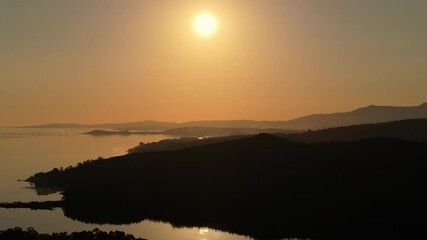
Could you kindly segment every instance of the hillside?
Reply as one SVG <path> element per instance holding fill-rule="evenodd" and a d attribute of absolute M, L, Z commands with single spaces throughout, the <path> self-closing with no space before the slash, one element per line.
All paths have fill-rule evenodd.
<path fill-rule="evenodd" d="M 293 134 L 278 134 L 276 135 L 293 141 L 302 142 L 314 142 L 337 141 L 355 141 L 363 139 L 376 138 L 382 137 L 383 138 L 393 138 L 417 141 L 427 141 L 427 119 L 410 119 L 408 120 L 404 120 L 380 123 L 366 124 L 332 128 Z"/>
<path fill-rule="evenodd" d="M 287 130 L 281 129 L 271 129 L 269 128 L 265 129 L 243 128 L 230 128 L 208 127 L 185 127 L 181 128 L 177 128 L 166 130 L 162 134 L 175 136 L 194 137 L 207 137 L 205 136 L 214 137 L 222 136 L 243 135 L 252 135 L 262 133 L 287 133 L 298 132 L 296 131 Z"/>
<path fill-rule="evenodd" d="M 318 129 L 362 124 L 385 122 L 409 119 L 427 118 L 427 103 L 424 103 L 418 106 L 405 107 L 387 106 L 376 106 L 374 105 L 358 109 L 349 112 L 326 114 L 315 114 L 291 120 L 286 122 L 286 126 L 291 129 Z"/>
<path fill-rule="evenodd" d="M 411 119 L 409 120 L 405 120 L 381 123 L 356 125 L 352 126 L 340 127 L 311 131 L 307 131 L 299 133 L 281 133 L 278 131 L 272 130 L 269 132 L 276 136 L 296 142 L 319 142 L 342 141 L 355 141 L 372 138 L 393 138 L 416 141 L 427 141 L 427 119 Z M 149 143 L 141 143 L 136 147 L 129 149 L 128 153 L 177 150 L 214 143 L 223 142 L 245 137 L 242 135 L 234 135 L 236 136 L 222 137 L 213 137 L 201 139 L 188 137 L 176 139 L 168 139 L 157 142 Z M 249 135 L 254 133 L 245 133 Z"/>
<path fill-rule="evenodd" d="M 337 238 L 345 233 L 346 239 L 359 239 L 365 236 L 374 239 L 419 236 L 424 233 L 427 216 L 425 185 L 427 166 L 427 143 L 381 138 L 352 142 L 317 143 L 313 144 L 294 143 L 278 137 L 263 134 L 255 136 L 181 150 L 132 154 L 103 160 L 91 161 L 76 167 L 37 174 L 27 180 L 39 188 L 62 188 L 64 192 L 64 212 L 67 217 L 91 223 L 129 223 L 149 219 L 169 222 L 176 226 L 204 226 L 251 236 L 261 239 L 274 239 L 286 237 L 313 238 Z"/>

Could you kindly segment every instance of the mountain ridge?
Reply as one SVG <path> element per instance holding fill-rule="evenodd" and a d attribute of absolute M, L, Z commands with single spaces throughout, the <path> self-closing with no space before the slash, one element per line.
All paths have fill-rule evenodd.
<path fill-rule="evenodd" d="M 279 120 L 273 121 L 265 120 L 261 121 L 257 120 L 212 120 L 200 121 L 178 122 L 165 122 L 149 120 L 123 123 L 88 124 L 68 123 L 58 123 L 37 125 L 25 126 L 17 126 L 27 128 L 102 128 L 120 130 L 166 130 L 174 128 L 191 127 L 206 127 L 229 128 L 255 128 L 259 129 L 276 128 L 291 130 L 296 130 L 319 129 L 354 125 L 361 124 L 384 122 L 410 119 L 427 118 L 427 101 L 417 106 L 387 106 L 371 105 L 346 112 L 327 113 L 319 114 L 312 114 L 289 120 Z"/>

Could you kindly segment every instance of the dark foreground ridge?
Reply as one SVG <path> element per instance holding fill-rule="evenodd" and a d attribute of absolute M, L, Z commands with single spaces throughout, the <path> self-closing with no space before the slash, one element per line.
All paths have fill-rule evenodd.
<path fill-rule="evenodd" d="M 132 235 L 119 231 L 104 232 L 97 229 L 90 231 L 74 232 L 69 234 L 65 232 L 48 234 L 42 234 L 38 232 L 31 228 L 24 230 L 20 228 L 15 228 L 11 229 L 0 231 L 0 239 L 3 240 L 145 240 L 141 238 L 136 238 Z"/>
<path fill-rule="evenodd" d="M 297 143 L 267 134 L 260 135 L 180 150 L 173 151 L 138 153 L 102 160 L 90 161 L 76 167 L 36 174 L 28 179 L 37 188 L 60 188 L 64 190 L 63 210 L 65 215 L 73 219 L 91 223 L 110 223 L 121 224 L 137 222 L 146 219 L 169 222 L 176 226 L 202 226 L 255 237 L 259 239 L 297 238 L 396 239 L 405 239 L 424 236 L 427 223 L 427 192 L 424 187 L 427 180 L 427 143 L 386 138 L 380 138 L 350 142 L 306 143 Z"/>

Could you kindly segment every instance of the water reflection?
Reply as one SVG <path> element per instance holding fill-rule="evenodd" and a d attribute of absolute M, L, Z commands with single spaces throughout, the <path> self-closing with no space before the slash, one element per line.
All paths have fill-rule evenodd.
<path fill-rule="evenodd" d="M 18 182 L 17 179 L 24 179 L 32 175 L 36 172 L 47 171 L 60 166 L 73 166 L 80 162 L 90 159 L 95 159 L 100 156 L 105 157 L 109 157 L 126 154 L 128 149 L 137 145 L 141 142 L 152 142 L 170 138 L 170 136 L 164 135 L 151 135 L 143 136 L 137 135 L 121 136 L 96 137 L 80 134 L 88 131 L 88 129 L 51 129 L 9 128 L 0 128 L 0 158 L 1 162 L 0 175 L 0 201 L 32 201 L 36 200 L 40 201 L 55 200 L 60 198 L 59 194 L 49 195 L 37 196 L 35 191 L 28 189 L 28 184 L 24 182 Z"/>
<path fill-rule="evenodd" d="M 225 236 L 226 238 L 225 234 L 220 231 L 215 230 L 213 229 L 205 228 L 201 228 L 199 229 L 198 229 L 200 236 L 199 240 L 209 240 L 224 239 Z M 235 239 L 239 238 L 244 239 L 248 239 L 248 238 L 241 236 L 232 235 L 230 236 L 235 238 Z M 229 235 L 228 237 L 230 237 Z"/>
<path fill-rule="evenodd" d="M 0 209 L 0 229 L 5 229 L 17 226 L 24 228 L 33 227 L 40 233 L 47 233 L 55 231 L 60 232 L 66 231 L 67 232 L 87 230 L 93 230 L 94 228 L 98 228 L 103 231 L 113 231 L 117 230 L 132 234 L 139 237 L 146 238 L 150 240 L 162 240 L 166 239 L 183 240 L 221 240 L 225 239 L 230 240 L 250 240 L 250 238 L 204 228 L 176 228 L 167 223 L 149 221 L 145 220 L 141 222 L 127 225 L 116 225 L 106 224 L 102 225 L 88 224 L 77 221 L 64 217 L 61 210 L 45 211 L 36 211 L 25 209 L 7 210 L 9 209 Z M 199 231 L 203 229 L 203 232 L 208 229 L 207 233 L 202 235 Z"/>
<path fill-rule="evenodd" d="M 199 233 L 202 235 L 204 235 L 208 233 L 209 233 L 209 229 L 207 228 L 201 228 L 200 230 L 199 228 Z"/>
<path fill-rule="evenodd" d="M 164 135 L 152 135 L 142 136 L 138 135 L 120 136 L 96 137 L 81 134 L 89 129 L 28 129 L 0 128 L 0 158 L 1 162 L 0 175 L 0 202 L 25 201 L 41 201 L 56 200 L 61 198 L 60 194 L 48 194 L 55 190 L 46 189 L 36 195 L 36 191 L 29 189 L 28 183 L 17 181 L 32 175 L 36 172 L 52 170 L 54 167 L 74 165 L 88 159 L 95 159 L 100 156 L 107 157 L 125 154 L 128 149 L 137 145 L 142 141 L 147 142 L 159 141 L 171 137 Z M 126 232 L 136 236 L 154 240 L 172 239 L 177 240 L 215 240 L 219 239 L 240 240 L 248 240 L 249 238 L 204 228 L 174 228 L 171 224 L 149 221 L 145 220 L 141 222 L 127 225 L 97 224 L 84 223 L 65 217 L 62 210 L 44 211 L 36 211 L 25 209 L 0 209 L 0 229 L 19 227 L 23 228 L 34 227 L 39 233 L 91 230 L 98 228 L 103 231 L 112 231 L 117 230 Z"/>

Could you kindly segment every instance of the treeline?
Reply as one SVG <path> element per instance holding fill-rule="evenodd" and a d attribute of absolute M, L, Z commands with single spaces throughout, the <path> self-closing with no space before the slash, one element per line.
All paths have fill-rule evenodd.
<path fill-rule="evenodd" d="M 234 135 L 236 136 L 216 137 L 203 138 L 183 137 L 185 138 L 167 139 L 156 142 L 146 143 L 142 142 L 137 146 L 128 150 L 128 153 L 154 152 L 157 151 L 170 151 L 188 148 L 206 145 L 210 144 L 223 142 L 240 139 L 241 138 L 248 137 L 243 135 Z"/>
<path fill-rule="evenodd" d="M 82 162 L 77 163 L 75 166 L 70 166 L 63 168 L 65 167 L 53 168 L 51 171 L 47 172 L 51 175 L 59 175 L 63 173 L 65 173 L 75 168 L 82 167 L 87 165 L 91 165 L 91 164 L 104 159 L 105 158 L 99 157 L 96 159 L 89 159 Z M 47 188 L 37 188 L 35 189 L 39 195 L 46 195 L 43 193 L 49 194 L 57 192 L 62 190 L 62 188 L 60 187 L 52 187 L 54 186 Z M 30 182 L 30 184 L 33 184 L 32 179 L 36 179 L 40 177 L 42 177 L 47 173 L 41 172 L 39 172 L 24 181 Z"/>
<path fill-rule="evenodd" d="M 0 239 L 3 240 L 145 240 L 141 238 L 135 238 L 133 235 L 127 234 L 121 231 L 114 231 L 106 232 L 95 229 L 91 231 L 85 231 L 69 233 L 63 232 L 58 233 L 46 234 L 39 233 L 32 228 L 28 228 L 24 230 L 18 227 L 16 228 L 0 231 Z"/>

